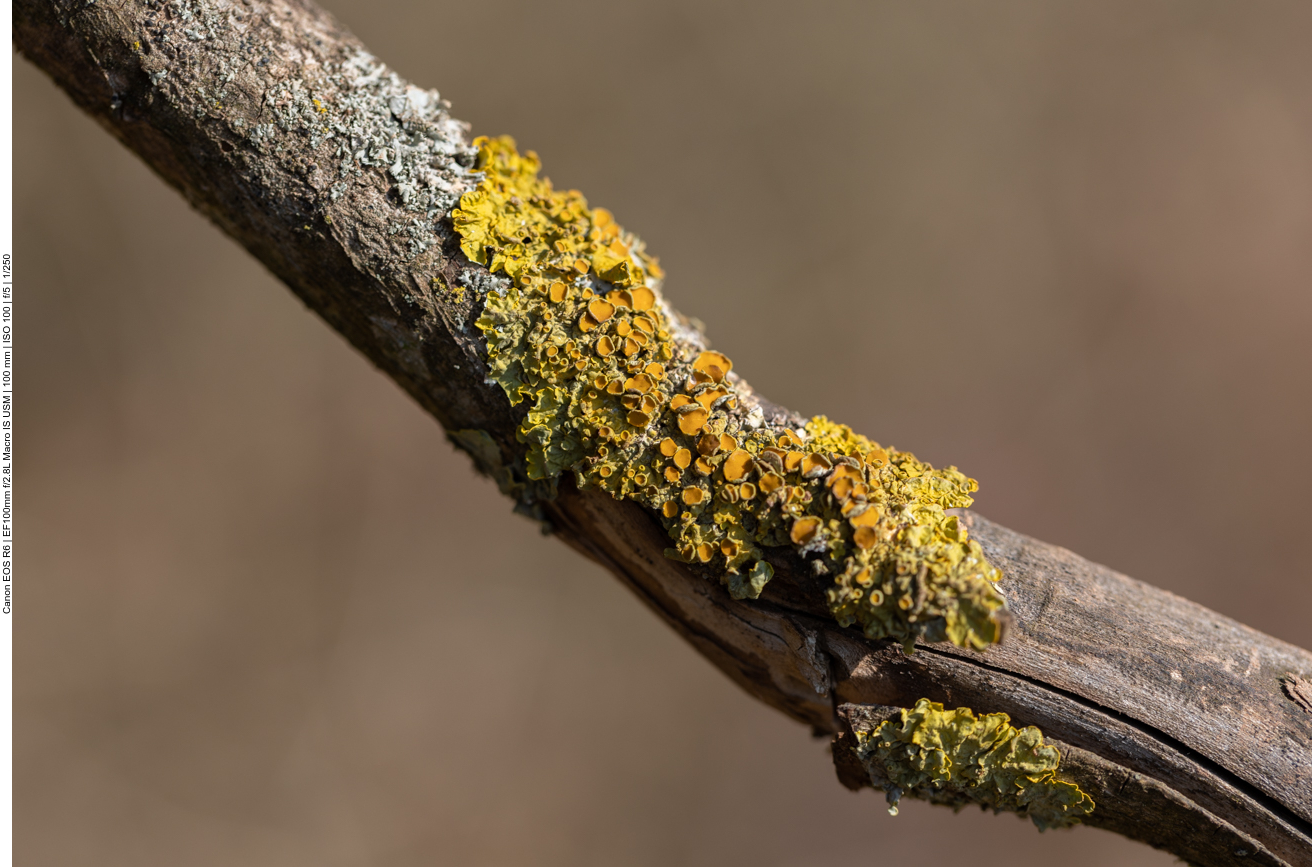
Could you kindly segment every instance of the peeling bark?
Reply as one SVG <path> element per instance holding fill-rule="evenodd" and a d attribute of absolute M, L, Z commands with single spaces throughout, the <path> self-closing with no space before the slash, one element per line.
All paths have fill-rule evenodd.
<path fill-rule="evenodd" d="M 559 538 L 609 569 L 670 625 L 749 693 L 820 732 L 837 734 L 833 752 L 841 781 L 854 788 L 870 781 L 848 750 L 855 730 L 925 698 L 982 712 L 1006 711 L 1016 725 L 1036 725 L 1063 750 L 1062 770 L 1094 797 L 1097 807 L 1088 821 L 1202 864 L 1312 865 L 1312 713 L 1307 712 L 1312 656 L 1203 608 L 967 513 L 965 522 L 1001 572 L 1013 623 L 1006 642 L 980 654 L 941 644 L 919 646 L 914 655 L 836 625 L 825 606 L 824 582 L 788 553 L 771 558 L 776 573 L 759 601 L 734 601 L 717 581 L 662 556 L 667 541 L 661 525 L 638 506 L 566 484 L 542 513 Z M 492 445 L 475 459 L 493 477 L 521 453 L 514 435 L 520 416 L 487 378 L 486 349 L 472 322 L 496 277 L 463 257 L 445 214 L 471 182 L 468 133 L 434 92 L 414 88 L 391 73 L 336 21 L 306 0 L 79 3 L 18 0 L 14 9 L 15 43 L 83 108 L 229 235 L 242 244 L 372 362 L 389 374 L 450 431 L 483 431 Z M 769 416 L 787 412 L 761 400 Z"/>

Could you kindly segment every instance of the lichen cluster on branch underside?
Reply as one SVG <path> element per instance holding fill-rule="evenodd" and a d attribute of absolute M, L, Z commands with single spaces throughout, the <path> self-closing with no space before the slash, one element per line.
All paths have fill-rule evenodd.
<path fill-rule="evenodd" d="M 941 704 L 921 698 L 912 709 L 902 711 L 899 718 L 884 722 L 872 731 L 856 731 L 857 753 L 875 784 L 885 789 L 890 803 L 890 812 L 896 813 L 898 800 L 905 795 L 959 808 L 970 804 L 1027 815 L 1040 829 L 1071 826 L 1093 811 L 1095 802 L 1076 785 L 1056 778 L 1061 753 L 1045 743 L 1039 729 L 1032 726 L 1017 730 L 1006 713 L 978 715 L 963 707 L 946 712 Z"/>
<path fill-rule="evenodd" d="M 491 374 L 515 404 L 531 404 L 517 436 L 527 447 L 527 477 L 550 485 L 563 472 L 574 471 L 578 484 L 635 500 L 658 514 L 674 543 L 667 556 L 717 568 L 734 598 L 756 598 L 773 573 L 761 549 L 786 545 L 822 562 L 835 581 L 828 593 L 833 614 L 844 626 L 859 623 L 869 637 L 899 639 L 908 649 L 917 637 L 981 649 L 1000 639 L 1002 599 L 993 586 L 999 575 L 948 508 L 969 506 L 976 483 L 953 468 L 938 471 L 907 453 L 885 448 L 821 416 L 795 431 L 745 411 L 729 358 L 676 339 L 659 294 L 660 268 L 634 236 L 621 230 L 607 210 L 589 208 L 581 193 L 554 191 L 533 153 L 518 154 L 512 140 L 479 138 L 478 170 L 485 173 L 477 188 L 465 194 L 451 216 L 467 257 L 513 280 L 505 293 L 489 292 L 478 326 L 486 335 Z"/>

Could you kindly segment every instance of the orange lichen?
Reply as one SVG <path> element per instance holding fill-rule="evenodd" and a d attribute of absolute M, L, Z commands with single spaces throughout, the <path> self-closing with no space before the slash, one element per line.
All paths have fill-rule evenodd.
<path fill-rule="evenodd" d="M 854 510 L 855 514 L 849 514 L 848 519 L 851 526 L 855 528 L 868 527 L 874 527 L 878 525 L 882 517 L 878 506 L 872 505 L 868 505 L 859 511 Z"/>
<path fill-rule="evenodd" d="M 708 410 L 692 407 L 678 413 L 678 425 L 681 432 L 689 436 L 693 436 L 701 432 L 709 416 Z"/>
<path fill-rule="evenodd" d="M 714 382 L 721 382 L 732 367 L 732 362 L 721 353 L 707 350 L 701 353 L 692 364 L 693 370 L 706 374 Z"/>
<path fill-rule="evenodd" d="M 832 466 L 832 462 L 824 455 L 816 453 L 810 453 L 803 457 L 800 468 L 804 478 L 815 478 L 827 472 Z"/>
<path fill-rule="evenodd" d="M 517 436 L 527 449 L 517 489 L 521 496 L 549 496 L 559 475 L 573 471 L 578 484 L 636 500 L 661 515 L 673 544 L 667 555 L 716 569 L 735 597 L 756 597 L 773 573 L 763 549 L 792 544 L 835 578 L 828 602 L 840 624 L 859 623 L 870 637 L 947 639 L 967 647 L 982 647 L 999 637 L 1001 600 L 991 583 L 997 576 L 963 526 L 943 509 L 968 505 L 976 484 L 952 468 L 941 471 L 818 417 L 801 429 L 760 419 L 748 424 L 742 391 L 725 354 L 676 340 L 657 290 L 661 270 L 635 237 L 623 231 L 608 211 L 590 208 L 576 191 L 560 192 L 539 176 L 537 155 L 518 153 L 509 139 L 479 139 L 479 187 L 463 196 L 451 219 L 468 258 L 510 278 L 507 291 L 487 293 L 477 326 L 487 338 L 489 373 L 514 404 L 529 403 Z"/>
<path fill-rule="evenodd" d="M 877 531 L 873 527 L 867 526 L 857 527 L 853 534 L 854 542 L 859 548 L 866 550 L 874 548 L 878 541 Z"/>
<path fill-rule="evenodd" d="M 790 537 L 793 544 L 801 546 L 806 544 L 814 539 L 821 525 L 820 517 L 808 516 L 796 520 L 791 528 Z"/>
<path fill-rule="evenodd" d="M 735 449 L 726 459 L 722 465 L 722 470 L 724 477 L 727 481 L 736 482 L 746 477 L 753 459 L 751 453 L 742 449 Z"/>
<path fill-rule="evenodd" d="M 700 391 L 693 399 L 709 412 L 713 409 L 715 402 L 728 395 L 727 389 L 718 387 Z"/>

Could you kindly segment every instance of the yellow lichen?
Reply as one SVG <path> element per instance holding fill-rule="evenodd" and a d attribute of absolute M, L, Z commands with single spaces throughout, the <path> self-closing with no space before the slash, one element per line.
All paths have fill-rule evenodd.
<path fill-rule="evenodd" d="M 756 598 L 773 573 L 762 548 L 790 544 L 836 577 L 828 603 L 842 625 L 859 623 L 869 637 L 900 640 L 909 650 L 916 637 L 981 649 L 1000 638 L 1003 601 L 991 584 L 999 575 L 947 508 L 968 506 L 976 484 L 953 468 L 936 470 L 907 453 L 885 448 L 819 416 L 800 432 L 766 423 L 746 423 L 728 356 L 675 341 L 657 291 L 662 273 L 636 237 L 623 231 L 608 211 L 591 209 L 578 191 L 557 191 L 542 177 L 535 153 L 518 154 L 512 139 L 477 139 L 482 180 L 451 215 L 466 256 L 512 279 L 508 290 L 488 293 L 477 325 L 486 337 L 491 375 L 514 404 L 529 403 L 517 436 L 526 446 L 526 477 L 551 485 L 565 471 L 574 471 L 578 484 L 636 500 L 660 515 L 673 543 L 666 555 L 715 568 L 736 598 Z"/>
<path fill-rule="evenodd" d="M 442 292 L 449 293 L 454 300 L 458 305 L 463 303 L 466 289 L 460 285 L 454 286 L 449 285 L 445 278 L 440 273 L 432 279 L 431 285 L 434 289 Z"/>
<path fill-rule="evenodd" d="M 1007 713 L 976 715 L 966 707 L 945 712 L 944 705 L 921 698 L 912 709 L 903 709 L 898 718 L 886 721 L 871 731 L 856 730 L 857 753 L 876 784 L 885 788 L 893 815 L 900 797 L 911 796 L 959 808 L 974 803 L 997 811 L 1008 810 L 1028 817 L 1041 829 L 1072 826 L 1094 810 L 1094 801 L 1076 785 L 1057 778 L 1061 752 L 1045 743 L 1038 727 L 1014 728 Z"/>

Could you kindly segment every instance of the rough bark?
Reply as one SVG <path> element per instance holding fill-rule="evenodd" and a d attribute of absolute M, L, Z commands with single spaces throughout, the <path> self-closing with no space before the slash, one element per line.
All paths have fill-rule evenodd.
<path fill-rule="evenodd" d="M 786 554 L 773 559 L 776 575 L 758 601 L 735 601 L 717 582 L 663 556 L 667 540 L 657 520 L 635 504 L 566 485 L 544 513 L 558 537 L 611 570 L 659 615 L 748 692 L 820 732 L 837 733 L 834 756 L 841 780 L 850 787 L 870 784 L 848 751 L 853 730 L 923 697 L 984 712 L 1006 711 L 1017 725 L 1036 725 L 1063 747 L 1062 771 L 1092 794 L 1098 806 L 1088 821 L 1202 864 L 1312 865 L 1312 721 L 1305 685 L 1312 676 L 1312 655 L 1167 593 L 967 514 L 966 521 L 1002 574 L 1013 623 L 1007 641 L 981 654 L 942 644 L 919 646 L 915 654 L 837 626 L 826 609 L 822 581 Z M 517 416 L 498 387 L 487 383 L 486 349 L 472 326 L 489 273 L 463 258 L 444 214 L 465 188 L 470 155 L 466 130 L 446 114 L 446 104 L 390 75 L 338 22 L 305 0 L 78 3 L 19 0 L 14 7 L 16 44 L 85 110 L 258 259 L 450 430 L 486 430 L 507 464 L 515 457 Z M 470 292 L 451 293 L 440 286 L 470 286 Z M 767 415 L 787 413 L 761 400 Z"/>

